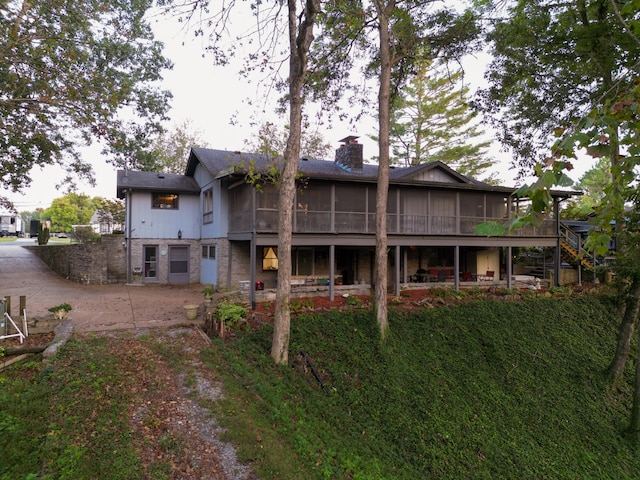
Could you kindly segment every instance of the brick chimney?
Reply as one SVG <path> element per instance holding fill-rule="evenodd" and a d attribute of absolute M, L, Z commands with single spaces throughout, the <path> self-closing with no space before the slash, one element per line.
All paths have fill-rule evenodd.
<path fill-rule="evenodd" d="M 339 141 L 343 144 L 336 150 L 335 159 L 335 163 L 346 171 L 353 173 L 361 173 L 363 169 L 363 145 L 357 142 L 357 136 L 349 136 Z"/>

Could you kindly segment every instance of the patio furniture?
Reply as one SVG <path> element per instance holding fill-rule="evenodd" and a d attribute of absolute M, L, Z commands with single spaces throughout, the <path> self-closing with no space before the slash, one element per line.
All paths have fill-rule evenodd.
<path fill-rule="evenodd" d="M 481 276 L 481 280 L 487 281 L 491 281 L 494 280 L 494 271 L 486 271 L 485 275 L 483 275 Z"/>
<path fill-rule="evenodd" d="M 429 269 L 428 272 L 428 281 L 436 281 L 438 278 L 438 269 Z"/>

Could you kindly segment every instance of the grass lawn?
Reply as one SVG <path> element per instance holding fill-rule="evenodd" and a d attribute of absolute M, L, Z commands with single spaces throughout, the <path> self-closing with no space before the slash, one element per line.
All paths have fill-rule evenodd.
<path fill-rule="evenodd" d="M 541 298 L 512 302 L 483 300 L 407 313 L 390 308 L 390 335 L 382 345 L 371 310 L 354 307 L 352 311 L 293 315 L 289 367 L 276 367 L 269 357 L 271 326 L 267 321 L 196 350 L 204 370 L 224 384 L 224 398 L 201 404 L 228 429 L 224 437 L 236 445 L 240 459 L 264 479 L 539 479 L 611 479 L 638 478 L 640 456 L 634 438 L 625 432 L 629 414 L 632 365 L 628 367 L 624 384 L 613 390 L 601 374 L 613 355 L 617 330 L 616 305 L 610 297 L 584 295 L 564 298 Z M 71 341 L 49 367 L 33 361 L 0 373 L 0 478 L 99 478 L 101 472 L 110 472 L 110 478 L 199 478 L 170 470 L 188 444 L 177 447 L 166 431 L 154 444 L 164 459 L 171 448 L 173 462 L 155 464 L 145 456 L 144 429 L 137 428 L 131 405 L 159 403 L 160 393 L 176 378 L 191 378 L 192 358 L 149 333 L 143 338 L 93 337 Z M 148 421 L 147 429 L 161 428 L 161 420 Z"/>

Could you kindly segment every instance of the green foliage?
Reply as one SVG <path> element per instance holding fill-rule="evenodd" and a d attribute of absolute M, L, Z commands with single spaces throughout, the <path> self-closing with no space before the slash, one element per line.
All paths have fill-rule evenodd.
<path fill-rule="evenodd" d="M 169 131 L 160 133 L 156 135 L 153 142 L 156 159 L 156 165 L 147 165 L 145 169 L 149 171 L 159 171 L 178 174 L 184 174 L 191 147 L 196 147 L 205 148 L 209 146 L 203 137 L 203 132 L 198 130 L 194 130 L 189 120 L 186 120 L 181 123 L 173 126 Z"/>
<path fill-rule="evenodd" d="M 214 314 L 217 319 L 224 321 L 227 328 L 232 328 L 247 317 L 248 311 L 248 307 L 228 299 L 223 299 L 216 303 L 215 313 Z"/>
<path fill-rule="evenodd" d="M 406 166 L 422 164 L 437 160 L 444 162 L 461 174 L 480 179 L 484 172 L 492 166 L 492 160 L 486 157 L 489 142 L 479 140 L 483 133 L 476 118 L 477 112 L 472 111 L 469 102 L 469 87 L 461 83 L 462 71 L 440 71 L 432 61 L 418 60 L 415 66 L 415 74 L 395 100 L 390 127 L 390 138 L 393 150 L 394 162 Z"/>
<path fill-rule="evenodd" d="M 364 303 L 362 299 L 354 295 L 348 295 L 345 300 L 346 304 L 353 307 L 358 308 L 359 308 L 363 307 Z"/>
<path fill-rule="evenodd" d="M 61 310 L 68 312 L 72 310 L 72 306 L 68 303 L 64 303 L 48 308 L 48 311 L 53 313 L 54 312 Z"/>
<path fill-rule="evenodd" d="M 633 84 L 637 75 L 637 61 L 640 51 L 637 32 L 632 32 L 624 22 L 637 18 L 638 7 L 634 4 L 623 16 L 617 10 L 618 6 L 611 2 L 599 3 L 584 2 L 572 3 L 559 3 L 546 0 L 536 0 L 524 2 L 513 2 L 502 9 L 491 24 L 489 35 L 491 61 L 487 75 L 489 86 L 479 92 L 477 104 L 496 128 L 499 140 L 513 152 L 522 172 L 528 174 L 534 165 L 549 162 L 554 131 L 575 130 L 578 121 L 597 105 L 613 98 Z M 580 132 L 590 135 L 589 127 Z"/>
<path fill-rule="evenodd" d="M 141 466 L 133 445 L 128 418 L 135 387 L 123 373 L 123 367 L 131 362 L 128 354 L 117 357 L 110 355 L 107 342 L 97 338 L 86 338 L 81 342 L 73 340 L 60 350 L 54 365 L 43 368 L 41 364 L 35 369 L 21 366 L 4 373 L 0 390 L 0 427 L 3 431 L 0 440 L 3 457 L 0 467 L 0 479 L 5 480 L 20 478 L 101 478 L 108 472 L 110 478 L 142 478 Z"/>
<path fill-rule="evenodd" d="M 60 197 L 53 200 L 51 206 L 42 213 L 42 217 L 51 220 L 51 228 L 53 232 L 73 232 L 73 225 L 88 225 L 92 217 L 96 207 L 95 206 L 97 199 L 92 199 L 86 195 L 80 195 L 73 193 L 67 193 L 64 197 Z"/>
<path fill-rule="evenodd" d="M 71 235 L 74 240 L 79 243 L 83 243 L 99 239 L 101 235 L 94 232 L 92 227 L 88 226 L 78 226 L 73 229 L 72 235 Z"/>
<path fill-rule="evenodd" d="M 217 339 L 200 353 L 202 361 L 224 385 L 224 398 L 206 405 L 236 445 L 240 461 L 247 461 L 260 478 L 296 479 L 354 478 L 362 479 L 541 478 L 634 478 L 640 466 L 637 443 L 624 434 L 633 367 L 629 365 L 624 380 L 613 393 L 601 373 L 610 359 L 617 326 L 616 299 L 593 295 L 510 302 L 484 300 L 410 314 L 391 312 L 388 339 L 381 345 L 378 326 L 371 312 L 358 310 L 296 316 L 291 332 L 291 369 L 275 365 L 269 353 L 273 325 L 266 323 L 223 340 Z M 137 342 L 128 336 L 84 336 L 67 343 L 47 368 L 36 362 L 11 367 L 0 374 L 0 479 L 31 478 L 102 478 L 107 471 L 110 478 L 169 478 L 172 473 L 170 458 L 189 448 L 175 432 L 162 430 L 165 419 L 153 396 L 166 387 L 166 370 L 159 364 L 168 365 L 180 375 L 192 376 L 192 364 L 164 337 L 152 333 L 137 337 Z M 159 458 L 142 460 L 141 453 L 152 439 Z M 306 352 L 327 390 L 323 390 L 299 352 Z M 158 437 L 147 437 L 155 429 Z"/>
<path fill-rule="evenodd" d="M 207 285 L 204 285 L 202 290 L 201 293 L 206 297 L 210 297 L 215 293 L 215 289 L 214 285 L 210 284 L 205 284 Z"/>
<path fill-rule="evenodd" d="M 290 300 L 289 308 L 293 312 L 301 312 L 315 309 L 314 308 L 314 305 L 312 300 L 308 298 L 295 298 Z"/>
<path fill-rule="evenodd" d="M 252 136 L 244 142 L 249 152 L 263 154 L 273 158 L 283 157 L 286 147 L 289 131 L 288 127 L 279 128 L 274 122 L 263 122 L 259 127 L 258 134 Z M 300 143 L 300 157 L 324 159 L 327 158 L 331 151 L 331 147 L 329 143 L 325 141 L 320 133 L 314 132 L 307 128 L 303 128 Z"/>
<path fill-rule="evenodd" d="M 4 2 L 0 25 L 0 57 L 4 59 L 0 83 L 3 142 L 0 151 L 0 176 L 4 188 L 17 191 L 31 184 L 31 168 L 57 164 L 68 174 L 64 181 L 72 184 L 79 178 L 92 178 L 92 163 L 83 159 L 79 149 L 97 138 L 103 142 L 104 150 L 116 164 L 134 167 L 147 159 L 150 132 L 157 131 L 168 107 L 169 94 L 156 88 L 162 72 L 172 64 L 162 56 L 161 44 L 155 42 L 146 14 L 150 3 L 109 1 L 100 5 L 89 1 L 70 2 L 54 0 L 44 3 Z"/>
<path fill-rule="evenodd" d="M 42 223 L 40 223 L 40 228 L 39 228 L 37 240 L 38 240 L 38 245 L 47 245 L 49 241 L 50 237 L 50 229 Z"/>
<path fill-rule="evenodd" d="M 125 212 L 124 201 L 120 199 L 106 199 L 98 197 L 94 201 L 97 216 L 100 223 L 113 227 L 115 225 L 123 226 L 125 221 Z"/>
<path fill-rule="evenodd" d="M 347 478 L 391 479 L 442 478 L 633 478 L 640 465 L 635 444 L 623 434 L 629 391 L 623 387 L 612 396 L 601 372 L 608 363 L 618 321 L 610 313 L 616 308 L 613 300 L 605 297 L 587 296 L 512 302 L 482 301 L 427 310 L 419 314 L 391 314 L 389 336 L 381 346 L 378 327 L 370 312 L 299 316 L 292 324 L 291 352 L 306 351 L 330 393 L 325 393 L 311 373 L 292 358 L 293 370 L 276 367 L 268 356 L 271 326 L 242 334 L 232 342 L 219 341 L 202 356 L 224 374 L 227 395 L 221 408 L 230 436 L 240 448 L 240 458 L 252 459 L 257 473 L 264 478 L 298 479 Z M 264 439 L 255 443 L 256 434 Z"/>

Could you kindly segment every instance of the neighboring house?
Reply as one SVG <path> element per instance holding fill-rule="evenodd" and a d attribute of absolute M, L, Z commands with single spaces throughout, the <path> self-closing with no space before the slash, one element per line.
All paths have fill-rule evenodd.
<path fill-rule="evenodd" d="M 90 225 L 89 225 L 94 233 L 102 235 L 111 234 L 115 231 L 122 231 L 124 227 L 120 224 L 115 222 L 111 213 L 105 211 L 100 213 L 97 209 L 92 216 L 90 220 Z"/>
<path fill-rule="evenodd" d="M 212 283 L 226 289 L 236 289 L 243 285 L 251 285 L 251 292 L 257 281 L 266 288 L 275 288 L 277 279 L 278 251 L 278 189 L 273 183 L 255 184 L 246 180 L 255 173 L 281 167 L 280 161 L 267 156 L 200 148 L 192 148 L 184 175 L 118 171 L 117 196 L 126 199 L 126 236 L 129 274 L 140 276 L 143 282 L 179 283 L 184 282 Z M 556 253 L 556 269 L 560 263 L 558 203 L 580 192 L 553 191 L 553 209 L 541 223 L 498 236 L 483 236 L 476 233 L 476 226 L 487 221 L 505 222 L 510 216 L 526 207 L 527 200 L 513 196 L 515 189 L 485 184 L 461 175 L 442 163 L 435 162 L 412 167 L 391 169 L 387 214 L 389 258 L 389 287 L 399 293 L 400 284 L 435 280 L 452 282 L 457 288 L 460 281 L 487 279 L 504 279 L 510 285 L 513 267 L 514 249 L 529 247 L 553 248 Z M 331 296 L 336 285 L 371 284 L 374 278 L 375 212 L 377 165 L 363 164 L 363 146 L 348 136 L 337 151 L 335 161 L 302 158 L 299 162 L 299 181 L 293 209 L 292 264 L 293 284 L 327 284 Z"/>

